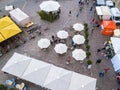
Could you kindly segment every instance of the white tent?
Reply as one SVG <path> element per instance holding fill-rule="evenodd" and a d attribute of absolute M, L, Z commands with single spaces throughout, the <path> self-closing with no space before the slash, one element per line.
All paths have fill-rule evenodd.
<path fill-rule="evenodd" d="M 114 69 L 114 71 L 116 71 L 120 70 L 120 53 L 118 53 L 111 59 Z"/>
<path fill-rule="evenodd" d="M 120 37 L 120 29 L 115 29 L 114 32 L 114 36 L 116 37 Z"/>
<path fill-rule="evenodd" d="M 26 25 L 27 24 L 31 22 L 30 19 L 30 17 L 28 15 L 18 8 L 15 9 L 9 12 L 12 19 L 20 26 L 25 27 Z"/>
<path fill-rule="evenodd" d="M 28 56 L 24 56 L 20 54 L 15 53 L 2 69 L 2 71 L 9 73 L 16 76 L 19 76 L 19 78 L 24 79 L 31 82 L 36 84 L 42 86 L 46 87 L 52 90 L 95 90 L 96 84 L 96 80 L 97 79 L 93 78 L 79 74 L 76 73 L 59 67 L 54 66 L 54 65 L 43 62 L 42 61 L 27 57 Z M 17 62 L 18 60 L 18 63 L 13 63 L 16 62 Z M 29 63 L 25 63 L 27 62 L 29 61 Z M 22 61 L 22 65 L 21 63 Z"/>
<path fill-rule="evenodd" d="M 34 59 L 33 59 L 28 66 L 21 78 L 31 82 L 33 82 L 38 85 L 41 85 L 42 86 L 49 72 L 50 68 L 51 65 L 41 61 Z"/>
<path fill-rule="evenodd" d="M 113 46 L 114 52 L 116 53 L 120 51 L 120 38 L 114 37 L 112 37 L 110 38 Z"/>
<path fill-rule="evenodd" d="M 58 2 L 54 1 L 44 1 L 39 5 L 40 7 L 40 9 L 47 12 L 58 11 L 60 7 L 60 4 Z"/>
<path fill-rule="evenodd" d="M 13 75 L 18 76 L 16 77 L 21 77 L 25 70 L 28 66 L 32 59 L 26 56 L 18 54 L 19 53 L 14 53 L 14 54 L 7 63 L 2 69 L 2 71 L 4 71 Z"/>
<path fill-rule="evenodd" d="M 73 73 L 71 77 L 71 81 L 69 87 L 69 89 L 67 90 L 97 90 L 95 88 L 96 82 L 97 81 L 93 78 L 83 75 L 77 73 Z M 79 83 L 77 83 L 78 81 Z M 79 81 L 80 81 L 81 82 L 79 82 Z"/>
<path fill-rule="evenodd" d="M 68 87 L 69 89 L 70 80 L 71 82 L 71 77 L 73 72 L 71 71 L 66 70 L 62 68 L 58 67 L 52 65 L 52 66 L 49 73 L 48 74 L 48 75 L 44 83 L 44 86 L 51 89 L 52 90 L 69 90 Z"/>
<path fill-rule="evenodd" d="M 96 6 L 96 10 L 97 14 L 98 15 L 100 19 L 106 20 L 110 20 L 111 16 L 112 16 L 110 10 L 108 6 Z"/>

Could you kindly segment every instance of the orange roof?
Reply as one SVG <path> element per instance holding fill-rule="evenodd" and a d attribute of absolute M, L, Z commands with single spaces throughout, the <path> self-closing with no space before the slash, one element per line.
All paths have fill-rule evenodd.
<path fill-rule="evenodd" d="M 111 20 L 107 21 L 103 20 L 102 24 L 105 29 L 116 29 L 116 23 L 113 21 L 109 21 Z"/>

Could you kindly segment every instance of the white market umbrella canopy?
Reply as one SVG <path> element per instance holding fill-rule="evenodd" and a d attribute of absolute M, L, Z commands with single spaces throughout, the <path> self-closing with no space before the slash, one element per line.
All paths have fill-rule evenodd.
<path fill-rule="evenodd" d="M 74 35 L 72 39 L 74 43 L 80 45 L 78 44 L 82 44 L 86 41 L 85 40 L 84 36 L 80 35 Z"/>
<path fill-rule="evenodd" d="M 68 36 L 68 32 L 67 32 L 63 30 L 57 32 L 57 37 L 61 39 L 66 39 Z"/>
<path fill-rule="evenodd" d="M 120 37 L 120 29 L 115 29 L 114 32 L 114 36 Z"/>
<path fill-rule="evenodd" d="M 83 61 L 86 57 L 86 52 L 81 49 L 76 49 L 72 52 L 72 56 L 75 60 L 79 61 L 79 60 Z"/>
<path fill-rule="evenodd" d="M 80 23 L 77 23 L 73 25 L 73 29 L 76 31 L 80 31 L 84 30 L 84 25 Z"/>
<path fill-rule="evenodd" d="M 50 45 L 50 40 L 46 38 L 43 38 L 38 41 L 38 45 L 41 49 L 46 48 L 48 48 Z"/>
<path fill-rule="evenodd" d="M 60 7 L 60 4 L 58 2 L 54 1 L 43 1 L 40 5 L 40 9 L 47 12 L 58 11 Z"/>
<path fill-rule="evenodd" d="M 66 45 L 67 44 L 58 43 L 60 44 L 56 44 L 54 50 L 57 52 L 55 53 L 61 54 L 66 53 L 68 48 Z"/>

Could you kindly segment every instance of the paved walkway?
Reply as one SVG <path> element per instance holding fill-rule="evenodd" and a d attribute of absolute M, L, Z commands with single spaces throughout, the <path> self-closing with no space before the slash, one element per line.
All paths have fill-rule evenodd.
<path fill-rule="evenodd" d="M 94 13 L 89 11 L 91 6 L 92 6 L 92 0 L 90 0 L 90 1 L 89 5 L 85 5 L 82 11 L 80 13 L 79 10 L 78 0 L 58 0 L 61 6 L 61 11 L 60 18 L 52 23 L 50 23 L 46 21 L 40 19 L 36 12 L 39 10 L 39 5 L 43 0 L 10 0 L 9 2 L 4 0 L 1 0 L 0 3 L 0 8 L 3 12 L 4 13 L 0 12 L 0 18 L 3 14 L 7 14 L 9 13 L 4 11 L 4 6 L 8 4 L 13 4 L 21 9 L 30 16 L 34 23 L 41 24 L 43 28 L 44 27 L 48 27 L 49 29 L 46 31 L 45 31 L 41 29 L 42 33 L 42 35 L 38 36 L 34 31 L 33 34 L 37 36 L 36 37 L 35 39 L 29 40 L 29 34 L 25 34 L 26 36 L 27 43 L 24 44 L 15 49 L 12 50 L 6 54 L 1 57 L 0 58 L 0 70 L 8 60 L 13 54 L 15 52 L 17 52 L 23 54 L 27 54 L 27 55 L 46 62 L 51 63 L 57 66 L 80 73 L 81 74 L 87 75 L 92 77 L 97 78 L 97 90 L 109 90 L 116 89 L 118 86 L 115 78 L 115 74 L 112 66 L 111 61 L 104 58 L 99 55 L 96 55 L 96 50 L 103 47 L 103 43 L 107 40 L 109 39 L 109 37 L 102 35 L 101 36 L 100 29 L 96 28 L 91 35 L 91 31 L 93 28 L 90 22 L 94 16 L 98 21 L 98 17 Z M 76 22 L 87 23 L 89 24 L 89 37 L 90 51 L 92 52 L 92 56 L 89 58 L 93 61 L 93 65 L 91 70 L 89 71 L 86 66 L 86 64 L 87 58 L 83 64 L 81 64 L 73 59 L 71 58 L 72 59 L 72 63 L 69 65 L 67 65 L 65 64 L 66 60 L 65 60 L 67 55 L 71 55 L 71 50 L 69 50 L 67 54 L 62 56 L 57 55 L 54 50 L 54 46 L 52 46 L 45 52 L 39 49 L 39 48 L 37 45 L 37 41 L 41 38 L 48 37 L 46 38 L 51 38 L 51 35 L 54 35 L 57 31 L 61 30 L 66 27 L 69 27 L 75 23 L 78 23 Z M 28 82 L 25 82 L 28 87 L 28 90 L 45 90 L 41 88 L 41 87 Z M 100 79 L 98 75 L 99 71 L 103 70 L 105 67 L 109 67 L 110 69 L 111 70 L 107 73 L 106 73 L 104 77 L 101 78 Z M 10 78 L 14 76 L 8 75 L 4 75 L 1 71 L 0 73 L 0 83 L 4 83 L 7 78 Z M 97 58 L 101 58 L 104 60 L 98 65 L 95 64 Z M 70 10 L 72 11 L 71 16 L 68 15 Z M 83 44 L 82 49 L 85 49 Z M 72 32 L 68 30 L 69 33 Z M 78 14 L 78 17 L 75 16 Z"/>

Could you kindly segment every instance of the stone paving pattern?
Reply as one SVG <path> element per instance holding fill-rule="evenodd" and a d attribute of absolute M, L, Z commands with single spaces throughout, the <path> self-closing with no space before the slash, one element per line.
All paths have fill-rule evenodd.
<path fill-rule="evenodd" d="M 43 0 L 0 0 L 0 10 L 2 10 L 2 12 L 0 12 L 0 17 L 5 14 L 8 14 L 8 12 L 4 11 L 4 6 L 8 4 L 11 4 L 15 6 L 15 7 L 19 7 L 21 9 L 30 16 L 33 22 L 37 24 L 41 24 L 43 28 L 44 27 L 48 27 L 49 29 L 45 31 L 41 29 L 42 33 L 39 37 L 36 33 L 33 32 L 34 35 L 36 35 L 36 38 L 31 40 L 29 40 L 29 34 L 26 33 L 25 37 L 26 37 L 27 42 L 19 47 L 12 50 L 1 57 L 0 58 L 0 70 L 8 60 L 13 54 L 15 52 L 21 53 L 22 54 L 26 54 L 31 57 L 50 63 L 51 63 L 57 66 L 82 74 L 96 78 L 97 78 L 97 86 L 96 84 L 97 90 L 117 90 L 118 85 L 115 77 L 115 73 L 112 66 L 111 61 L 96 54 L 96 50 L 103 47 L 103 43 L 107 40 L 109 40 L 109 37 L 107 36 L 101 35 L 100 31 L 101 30 L 97 28 L 96 27 L 92 34 L 91 31 L 93 27 L 90 23 L 93 17 L 99 20 L 97 16 L 97 15 L 92 12 L 89 11 L 91 6 L 93 5 L 93 2 L 94 1 L 90 0 L 89 5 L 85 5 L 83 10 L 80 13 L 79 10 L 78 0 L 58 0 L 61 6 L 61 11 L 60 18 L 52 23 L 50 23 L 46 21 L 40 19 L 36 12 L 39 11 L 39 5 Z M 66 27 L 69 27 L 75 23 L 78 23 L 76 22 L 87 23 L 89 24 L 89 43 L 91 47 L 90 50 L 92 52 L 92 56 L 89 58 L 93 61 L 93 65 L 91 69 L 89 70 L 87 69 L 86 62 L 87 58 L 84 63 L 81 64 L 79 61 L 75 61 L 72 57 L 72 63 L 68 65 L 65 64 L 66 60 L 66 56 L 71 55 L 71 50 L 68 50 L 67 54 L 63 55 L 59 55 L 55 53 L 54 49 L 54 45 L 52 46 L 46 51 L 45 52 L 41 50 L 40 49 L 37 45 L 37 41 L 41 38 L 45 38 L 43 37 L 50 38 L 51 40 L 51 35 L 55 35 L 56 32 Z M 44 90 L 44 88 L 41 88 L 41 87 L 26 81 L 24 81 L 28 88 L 28 90 Z M 0 83 L 5 83 L 5 80 L 15 76 L 10 75 L 6 75 L 2 73 L 4 72 L 0 72 Z M 110 69 L 111 70 L 107 73 L 106 73 L 104 77 L 100 78 L 99 77 L 98 73 L 106 67 L 109 67 Z M 98 65 L 95 64 L 97 58 L 102 58 L 102 62 Z M 71 16 L 69 16 L 69 12 L 71 9 Z M 85 49 L 84 46 L 85 45 L 82 45 L 82 49 Z M 79 12 L 79 16 L 77 18 L 76 16 Z M 66 30 L 70 33 L 72 31 L 68 30 Z"/>

